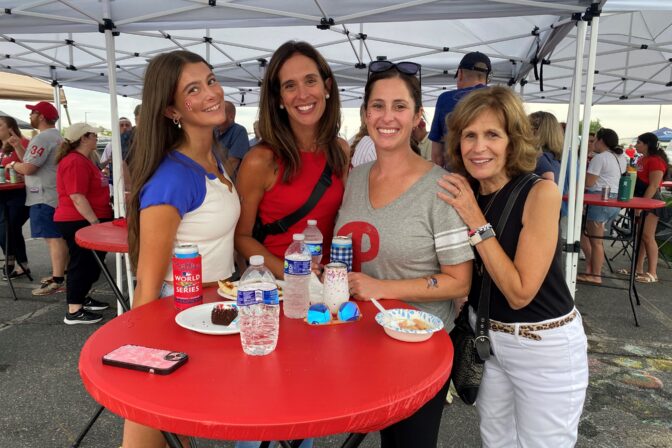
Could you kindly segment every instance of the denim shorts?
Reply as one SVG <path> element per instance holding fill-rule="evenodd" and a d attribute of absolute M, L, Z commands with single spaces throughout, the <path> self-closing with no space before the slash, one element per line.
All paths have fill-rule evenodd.
<path fill-rule="evenodd" d="M 30 218 L 31 236 L 34 238 L 62 238 L 62 236 L 55 224 L 53 217 L 56 209 L 46 204 L 35 204 L 30 207 Z"/>
<path fill-rule="evenodd" d="M 605 223 L 607 222 L 619 213 L 620 209 L 619 207 L 612 207 L 598 206 L 589 205 L 587 208 L 586 219 L 589 221 L 593 221 L 601 223 Z"/>

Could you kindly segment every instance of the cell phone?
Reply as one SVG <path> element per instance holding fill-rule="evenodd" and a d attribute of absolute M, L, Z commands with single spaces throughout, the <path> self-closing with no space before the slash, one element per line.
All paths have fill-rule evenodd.
<path fill-rule="evenodd" d="M 129 344 L 120 347 L 103 356 L 102 360 L 103 364 L 120 367 L 162 375 L 166 375 L 173 372 L 179 367 L 187 362 L 188 356 L 186 353 L 152 348 L 136 345 Z"/>

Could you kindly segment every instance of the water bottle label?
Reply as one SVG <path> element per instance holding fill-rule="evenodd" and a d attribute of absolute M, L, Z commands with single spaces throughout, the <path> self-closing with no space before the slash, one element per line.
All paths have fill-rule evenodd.
<path fill-rule="evenodd" d="M 311 261 L 309 260 L 291 260 L 285 259 L 284 266 L 284 273 L 291 275 L 310 275 Z"/>
<path fill-rule="evenodd" d="M 261 291 L 263 294 L 263 303 L 266 305 L 278 305 L 279 303 L 278 289 L 276 288 L 274 289 L 265 291 Z"/>
<path fill-rule="evenodd" d="M 310 250 L 311 256 L 322 256 L 322 243 L 305 243 L 306 247 Z"/>
<path fill-rule="evenodd" d="M 276 305 L 279 303 L 278 292 L 277 288 L 270 290 L 250 290 L 242 291 L 239 289 L 237 296 L 237 306 L 248 306 L 263 303 L 267 305 Z"/>

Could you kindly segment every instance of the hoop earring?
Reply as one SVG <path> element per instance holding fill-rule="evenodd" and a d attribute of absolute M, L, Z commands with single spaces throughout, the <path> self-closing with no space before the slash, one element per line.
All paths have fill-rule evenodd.
<path fill-rule="evenodd" d="M 181 123 L 179 119 L 179 118 L 176 117 L 172 119 L 173 123 L 179 128 L 177 129 L 181 129 Z"/>
<path fill-rule="evenodd" d="M 284 110 L 284 105 L 282 104 L 280 104 L 279 107 L 281 110 Z"/>

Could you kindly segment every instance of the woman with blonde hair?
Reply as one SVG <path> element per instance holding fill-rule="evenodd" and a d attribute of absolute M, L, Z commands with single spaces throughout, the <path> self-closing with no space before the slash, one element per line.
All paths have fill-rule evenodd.
<path fill-rule="evenodd" d="M 69 253 L 66 282 L 67 311 L 63 322 L 69 325 L 80 324 L 93 324 L 102 321 L 102 315 L 93 312 L 109 308 L 109 304 L 97 301 L 88 296 L 91 288 L 98 279 L 101 271 L 92 251 L 79 246 L 75 240 L 75 233 L 82 228 L 112 219 L 113 214 L 109 199 L 109 189 L 106 179 L 96 165 L 91 161 L 90 156 L 96 149 L 98 130 L 85 123 L 74 123 L 65 132 L 65 137 L 56 154 L 55 161 L 57 165 L 56 186 L 58 197 L 58 205 L 54 214 L 54 221 L 68 247 Z M 99 258 L 104 260 L 105 252 L 96 252 Z"/>
<path fill-rule="evenodd" d="M 558 184 L 558 180 L 560 169 L 560 163 L 562 156 L 563 142 L 564 138 L 561 126 L 553 114 L 542 111 L 538 111 L 529 115 L 530 122 L 536 138 L 539 154 L 536 167 L 534 173 L 545 179 L 551 180 Z"/>
<path fill-rule="evenodd" d="M 444 201 L 454 207 L 470 230 L 470 241 L 476 252 L 472 284 L 468 300 L 469 322 L 474 329 L 480 300 L 488 300 L 489 307 L 489 337 L 491 353 L 485 363 L 483 376 L 475 405 L 479 413 L 481 438 L 483 447 L 510 447 L 527 446 L 555 448 L 569 448 L 575 445 L 588 382 L 587 345 L 580 314 L 576 309 L 563 275 L 558 231 L 561 197 L 557 186 L 532 174 L 537 158 L 533 135 L 520 98 L 507 87 L 491 87 L 472 92 L 457 105 L 448 122 L 448 152 L 458 172 L 445 175 L 439 184 L 447 191 L 438 194 Z M 503 217 L 509 196 L 516 197 L 507 219 Z M 500 235 L 495 232 L 501 219 L 506 219 Z"/>

